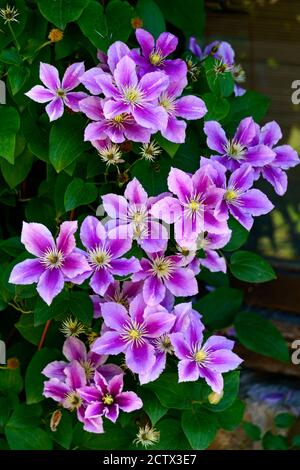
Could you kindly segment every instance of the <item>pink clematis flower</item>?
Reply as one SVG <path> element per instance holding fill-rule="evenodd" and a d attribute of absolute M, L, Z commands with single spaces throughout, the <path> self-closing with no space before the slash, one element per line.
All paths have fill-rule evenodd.
<path fill-rule="evenodd" d="M 73 92 L 72 90 L 80 84 L 80 78 L 84 72 L 84 64 L 83 62 L 71 64 L 66 70 L 62 80 L 60 82 L 58 71 L 53 65 L 40 62 L 40 79 L 45 86 L 37 85 L 27 92 L 26 95 L 33 100 L 39 103 L 49 103 L 45 108 L 51 122 L 59 118 L 63 115 L 65 105 L 73 111 L 76 112 L 80 111 L 79 106 L 79 101 L 88 96 L 85 92 Z"/>

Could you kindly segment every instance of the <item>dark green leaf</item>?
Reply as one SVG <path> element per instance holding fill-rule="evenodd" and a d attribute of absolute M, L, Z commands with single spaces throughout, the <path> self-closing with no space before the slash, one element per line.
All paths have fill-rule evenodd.
<path fill-rule="evenodd" d="M 236 399 L 231 406 L 222 412 L 218 413 L 217 417 L 219 425 L 224 429 L 232 431 L 238 427 L 242 421 L 245 409 L 245 403 L 240 400 L 241 399 Z"/>
<path fill-rule="evenodd" d="M 275 272 L 270 264 L 263 258 L 255 253 L 247 251 L 238 251 L 231 256 L 230 261 L 230 269 L 233 275 L 238 279 L 247 282 L 260 283 L 270 281 L 276 278 Z"/>
<path fill-rule="evenodd" d="M 31 152 L 26 149 L 22 154 L 18 156 L 13 164 L 9 163 L 5 160 L 0 160 L 0 166 L 2 173 L 3 177 L 10 187 L 10 188 L 14 188 L 23 181 L 25 180 L 31 169 L 33 162 L 33 156 Z"/>
<path fill-rule="evenodd" d="M 10 86 L 12 93 L 13 97 L 15 95 L 21 90 L 29 76 L 30 72 L 28 68 L 23 66 L 22 67 L 13 65 L 9 67 L 8 72 L 8 78 Z"/>
<path fill-rule="evenodd" d="M 212 392 L 211 388 L 207 384 L 203 384 L 202 392 L 203 406 L 209 410 L 215 412 L 219 412 L 224 410 L 231 406 L 235 400 L 238 394 L 240 381 L 239 378 L 240 374 L 239 371 L 232 371 L 224 374 L 224 385 L 223 396 L 219 403 L 215 404 L 210 404 L 208 401 L 208 397 Z"/>
<path fill-rule="evenodd" d="M 275 416 L 275 425 L 280 428 L 287 428 L 291 427 L 294 423 L 296 419 L 295 416 L 292 415 L 288 413 L 281 413 Z"/>
<path fill-rule="evenodd" d="M 44 398 L 42 394 L 43 388 L 43 384 L 46 379 L 44 375 L 41 373 L 45 366 L 49 363 L 59 358 L 59 355 L 57 351 L 48 348 L 44 348 L 35 353 L 27 367 L 25 379 L 26 403 L 29 405 L 42 401 Z"/>
<path fill-rule="evenodd" d="M 270 103 L 270 99 L 259 93 L 252 91 L 247 91 L 243 96 L 239 97 L 235 97 L 230 100 L 230 111 L 225 120 L 224 125 L 228 131 L 232 134 L 235 132 L 236 128 L 241 120 L 247 116 L 252 116 L 256 122 L 260 122 L 266 113 L 268 109 Z"/>
<path fill-rule="evenodd" d="M 230 71 L 220 72 L 217 69 L 219 62 L 212 57 L 208 57 L 204 62 L 204 66 L 206 73 L 207 82 L 213 94 L 217 95 L 221 97 L 229 97 L 233 93 L 234 87 L 234 81 L 232 75 Z M 228 114 L 229 110 L 228 108 L 226 114 Z"/>
<path fill-rule="evenodd" d="M 211 329 L 217 329 L 229 326 L 233 322 L 235 314 L 239 311 L 243 301 L 243 292 L 240 290 L 228 287 L 220 287 L 204 296 L 194 304 L 194 308 L 200 312 L 203 316 L 203 321 L 206 326 Z"/>
<path fill-rule="evenodd" d="M 108 45 L 108 41 L 107 28 L 102 5 L 98 2 L 94 1 L 90 1 L 87 7 L 79 18 L 78 23 L 82 32 L 91 42 L 95 47 L 102 50 L 106 50 Z"/>
<path fill-rule="evenodd" d="M 16 109 L 12 107 L 9 107 L 4 105 L 0 105 L 0 140 L 1 144 L 0 149 L 0 156 L 7 160 L 11 165 L 14 161 L 16 136 L 20 126 L 20 120 L 19 115 Z"/>
<path fill-rule="evenodd" d="M 166 156 L 162 156 L 157 162 L 151 163 L 144 160 L 137 161 L 132 168 L 131 172 L 133 177 L 136 177 L 144 187 L 148 194 L 148 196 L 154 196 L 159 194 L 168 190 L 167 185 L 167 178 L 172 164 L 172 160 Z"/>
<path fill-rule="evenodd" d="M 142 386 L 138 393 L 139 397 L 142 399 L 143 403 L 143 409 L 147 414 L 151 420 L 151 422 L 153 426 L 167 413 L 168 409 L 162 405 L 156 396 L 148 390 L 143 387 Z"/>
<path fill-rule="evenodd" d="M 70 22 L 78 19 L 84 9 L 85 9 L 89 2 L 89 0 L 38 0 L 38 6 L 43 16 L 49 21 L 59 28 L 64 29 L 66 24 Z"/>
<path fill-rule="evenodd" d="M 116 0 L 111 0 L 108 4 L 105 12 L 106 16 L 107 24 L 108 36 L 111 44 L 117 40 L 121 41 L 126 42 L 132 30 L 131 19 L 135 16 L 133 8 L 126 1 Z"/>
<path fill-rule="evenodd" d="M 229 218 L 228 225 L 229 227 L 232 231 L 231 239 L 223 249 L 225 251 L 234 251 L 238 249 L 243 245 L 245 244 L 248 238 L 249 234 L 249 233 L 237 220 L 232 217 Z"/>
<path fill-rule="evenodd" d="M 155 139 L 162 149 L 164 149 L 171 158 L 173 158 L 178 150 L 180 146 L 180 145 L 169 141 L 162 136 L 160 133 L 156 134 Z"/>
<path fill-rule="evenodd" d="M 85 183 L 81 178 L 76 178 L 69 184 L 66 190 L 64 197 L 64 203 L 66 211 L 72 210 L 82 205 L 86 205 L 96 200 L 98 195 L 97 188 L 94 183 Z"/>
<path fill-rule="evenodd" d="M 182 427 L 185 434 L 192 448 L 198 450 L 206 449 L 214 439 L 218 426 L 217 419 L 214 413 L 202 409 L 198 409 L 193 411 L 185 411 L 182 415 Z"/>
<path fill-rule="evenodd" d="M 202 37 L 204 25 L 205 17 L 204 4 L 203 0 L 185 0 L 184 2 L 181 0 L 173 0 L 171 6 L 169 0 L 157 0 L 156 2 L 165 16 L 166 20 L 182 30 L 186 37 L 193 36 Z"/>
<path fill-rule="evenodd" d="M 214 120 L 218 121 L 224 119 L 230 110 L 230 106 L 228 100 L 219 96 L 213 93 L 208 93 L 203 95 L 203 99 L 207 107 L 208 111 L 204 118 L 205 121 Z"/>
<path fill-rule="evenodd" d="M 191 448 L 183 432 L 180 422 L 174 419 L 162 419 L 155 428 L 160 432 L 160 437 L 158 443 L 152 446 L 151 449 L 156 450 L 187 450 Z"/>
<path fill-rule="evenodd" d="M 263 437 L 262 443 L 263 445 L 264 450 L 287 450 L 288 448 L 287 439 L 284 437 L 279 435 L 275 435 L 268 431 Z"/>
<path fill-rule="evenodd" d="M 293 436 L 292 441 L 292 445 L 297 448 L 299 448 L 300 446 L 300 434 L 299 434 L 295 436 Z"/>
<path fill-rule="evenodd" d="M 285 362 L 289 362 L 289 354 L 286 342 L 276 327 L 269 321 L 256 313 L 250 312 L 243 312 L 238 314 L 235 320 L 234 325 L 239 341 L 249 349 L 266 356 Z"/>
<path fill-rule="evenodd" d="M 19 368 L 15 368 L 17 369 L 6 369 L 0 370 L 0 391 L 4 394 L 10 393 L 13 392 L 17 394 L 18 394 L 22 391 L 23 387 L 23 382 Z"/>
<path fill-rule="evenodd" d="M 8 48 L 10 49 L 5 49 L 0 52 L 0 62 L 11 65 L 21 65 L 22 63 L 22 59 L 19 54 L 17 50 L 14 48 Z"/>
<path fill-rule="evenodd" d="M 250 422 L 246 421 L 243 424 L 243 428 L 245 432 L 250 439 L 254 441 L 259 441 L 261 438 L 261 429 L 256 425 Z"/>
<path fill-rule="evenodd" d="M 52 439 L 60 445 L 65 449 L 70 449 L 71 444 L 73 437 L 73 422 L 72 415 L 69 411 L 61 409 L 62 416 L 56 431 L 52 432 L 50 428 L 48 433 Z"/>
<path fill-rule="evenodd" d="M 164 18 L 158 4 L 156 4 L 154 0 L 138 0 L 135 10 L 136 10 L 136 16 L 143 21 L 143 28 L 150 32 L 156 39 L 162 32 L 166 31 L 166 27 Z"/>

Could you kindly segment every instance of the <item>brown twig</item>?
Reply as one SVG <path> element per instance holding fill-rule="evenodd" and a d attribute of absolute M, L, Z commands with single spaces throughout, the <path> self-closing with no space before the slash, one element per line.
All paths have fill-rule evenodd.
<path fill-rule="evenodd" d="M 44 328 L 43 333 L 42 333 L 40 341 L 38 345 L 38 350 L 41 350 L 43 347 L 46 337 L 48 331 L 51 324 L 51 320 L 47 320 L 47 321 Z"/>

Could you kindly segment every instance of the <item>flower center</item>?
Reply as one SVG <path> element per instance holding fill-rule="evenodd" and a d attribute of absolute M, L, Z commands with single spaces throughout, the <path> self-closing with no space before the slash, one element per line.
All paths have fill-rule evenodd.
<path fill-rule="evenodd" d="M 174 104 L 172 98 L 171 98 L 167 95 L 164 93 L 163 93 L 160 98 L 159 101 L 160 106 L 162 106 L 167 112 L 171 112 L 174 111 Z"/>
<path fill-rule="evenodd" d="M 192 199 L 194 200 L 192 200 L 188 203 L 188 207 L 190 208 L 192 212 L 197 212 L 199 210 L 200 206 L 200 205 L 199 201 Z"/>
<path fill-rule="evenodd" d="M 123 331 L 121 334 L 122 339 L 126 341 L 128 343 L 134 343 L 138 345 L 140 345 L 144 343 L 144 337 L 147 333 L 146 327 L 144 323 L 140 324 L 136 322 L 132 321 L 130 321 L 123 327 Z"/>
<path fill-rule="evenodd" d="M 240 83 L 242 83 L 246 81 L 246 74 L 241 65 L 239 64 L 235 64 L 232 70 L 232 72 L 233 78 L 235 82 Z"/>
<path fill-rule="evenodd" d="M 129 208 L 128 215 L 129 220 L 135 224 L 142 224 L 146 223 L 148 217 L 148 213 L 147 208 L 143 205 L 138 207 L 134 204 Z"/>
<path fill-rule="evenodd" d="M 42 264 L 48 269 L 61 268 L 63 264 L 64 260 L 64 256 L 61 250 L 59 250 L 56 248 L 48 248 L 41 259 Z"/>
<path fill-rule="evenodd" d="M 114 399 L 111 394 L 106 393 L 108 394 L 105 394 L 102 398 L 102 402 L 106 405 L 112 405 L 114 403 Z"/>
<path fill-rule="evenodd" d="M 163 58 L 161 54 L 157 51 L 153 51 L 149 56 L 149 60 L 152 65 L 157 66 L 161 65 Z"/>
<path fill-rule="evenodd" d="M 197 351 L 194 356 L 194 358 L 197 363 L 201 363 L 202 362 L 206 359 L 207 355 L 207 354 L 204 350 L 200 349 L 202 350 Z"/>
<path fill-rule="evenodd" d="M 186 248 L 182 248 L 181 251 L 182 255 L 185 257 L 186 257 L 190 254 L 190 250 Z"/>
<path fill-rule="evenodd" d="M 173 347 L 170 339 L 168 335 L 166 333 L 155 340 L 155 347 L 161 352 L 163 352 L 171 354 L 173 353 Z"/>
<path fill-rule="evenodd" d="M 94 365 L 88 359 L 87 361 L 81 360 L 83 361 L 79 361 L 85 372 L 86 378 L 88 380 L 92 379 L 93 375 L 94 375 L 95 369 Z"/>
<path fill-rule="evenodd" d="M 228 189 L 225 193 L 224 197 L 226 201 L 232 201 L 236 199 L 238 195 L 237 196 L 237 192 L 232 189 Z"/>
<path fill-rule="evenodd" d="M 125 115 L 123 114 L 119 114 L 121 115 L 116 115 L 113 119 L 114 122 L 119 123 L 123 122 L 125 119 Z"/>
<path fill-rule="evenodd" d="M 110 262 L 112 258 L 112 257 L 109 250 L 103 247 L 98 246 L 92 250 L 90 250 L 89 255 L 89 260 L 90 264 L 93 268 L 97 270 L 101 268 L 108 267 L 110 267 Z"/>
<path fill-rule="evenodd" d="M 172 261 L 170 259 L 162 257 L 157 257 L 152 263 L 152 273 L 161 279 L 166 278 L 164 279 L 168 279 L 174 270 L 174 266 Z"/>
<path fill-rule="evenodd" d="M 74 391 L 73 391 L 69 393 L 68 393 L 65 398 L 65 405 L 68 409 L 73 410 L 78 409 L 82 404 L 82 400 L 78 393 Z"/>
<path fill-rule="evenodd" d="M 64 90 L 60 88 L 58 90 L 57 88 L 56 94 L 58 97 L 63 98 L 64 98 L 66 94 L 65 90 Z"/>
<path fill-rule="evenodd" d="M 124 97 L 126 102 L 131 103 L 137 103 L 140 101 L 141 97 L 141 93 L 138 89 L 134 88 L 129 88 L 124 91 Z"/>
<path fill-rule="evenodd" d="M 224 149 L 227 155 L 231 158 L 235 160 L 240 160 L 244 159 L 245 153 L 246 148 L 239 143 L 234 141 L 235 140 L 231 140 L 225 145 Z"/>

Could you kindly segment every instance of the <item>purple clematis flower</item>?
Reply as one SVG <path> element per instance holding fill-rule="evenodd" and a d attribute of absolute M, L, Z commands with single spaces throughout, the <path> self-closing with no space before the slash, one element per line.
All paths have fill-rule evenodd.
<path fill-rule="evenodd" d="M 112 422 L 116 422 L 119 415 L 119 410 L 127 412 L 131 412 L 142 408 L 143 404 L 140 398 L 133 391 L 123 392 L 123 374 L 116 375 L 108 381 L 100 373 L 96 372 L 94 377 L 95 385 L 93 386 L 84 387 L 79 391 L 80 395 L 88 405 L 85 412 L 85 419 L 96 419 L 104 416 Z"/>
<path fill-rule="evenodd" d="M 203 329 L 200 322 L 192 321 L 184 334 L 179 332 L 170 335 L 171 341 L 176 355 L 180 361 L 178 365 L 179 378 L 179 382 L 196 381 L 200 377 L 204 379 L 214 392 L 221 393 L 223 389 L 223 380 L 222 373 L 235 369 L 240 365 L 242 361 L 232 350 L 235 343 L 221 336 L 211 336 L 203 345 Z"/>
<path fill-rule="evenodd" d="M 91 278 L 90 285 L 95 293 L 101 295 L 105 294 L 109 285 L 114 281 L 113 275 L 125 276 L 136 272 L 141 269 L 139 261 L 135 257 L 127 258 L 119 258 L 129 251 L 133 242 L 128 238 L 126 230 L 118 227 L 117 232 L 114 229 L 108 232 L 97 218 L 92 216 L 87 216 L 83 221 L 80 232 L 80 237 L 83 244 L 87 250 L 86 256 L 90 267 L 86 277 L 93 273 Z"/>
<path fill-rule="evenodd" d="M 152 131 L 137 124 L 132 115 L 128 114 L 123 114 L 119 116 L 109 119 L 106 118 L 103 113 L 103 107 L 106 101 L 95 96 L 91 96 L 80 101 L 80 109 L 87 117 L 95 122 L 89 123 L 85 130 L 84 139 L 86 141 L 90 141 L 94 144 L 95 141 L 102 141 L 108 137 L 113 143 L 122 143 L 127 139 L 136 142 L 146 143 L 150 141 Z"/>
<path fill-rule="evenodd" d="M 44 383 L 44 389 L 43 393 L 46 398 L 51 398 L 62 405 L 65 408 L 71 411 L 76 411 L 78 420 L 84 424 L 84 429 L 89 432 L 98 433 L 103 433 L 103 425 L 101 416 L 94 418 L 86 418 L 85 413 L 86 405 L 80 395 L 79 390 L 86 385 L 86 375 L 83 367 L 74 359 L 64 370 L 64 377 L 60 379 L 56 378 L 52 378 Z"/>
<path fill-rule="evenodd" d="M 142 288 L 142 282 L 123 281 L 122 287 L 120 281 L 115 281 L 110 284 L 102 299 L 97 295 L 90 296 L 93 303 L 94 309 L 94 318 L 99 318 L 102 316 L 101 309 L 102 304 L 108 302 L 115 302 L 129 308 L 130 301 L 140 293 Z"/>
<path fill-rule="evenodd" d="M 54 297 L 58 295 L 63 289 L 65 281 L 70 281 L 77 276 L 82 274 L 90 269 L 84 255 L 76 251 L 74 234 L 77 229 L 77 222 L 63 222 L 60 228 L 60 232 L 55 242 L 51 233 L 44 225 L 37 223 L 29 223 L 23 222 L 21 240 L 28 252 L 36 256 L 38 259 L 28 259 L 16 265 L 12 271 L 9 280 L 10 283 L 23 285 L 37 283 L 37 290 L 39 294 L 48 305 L 50 305 Z"/>
<path fill-rule="evenodd" d="M 184 61 L 180 59 L 170 60 L 166 58 L 175 51 L 178 44 L 178 38 L 172 34 L 167 32 L 161 33 L 156 42 L 153 36 L 148 32 L 141 28 L 136 29 L 136 37 L 141 49 L 131 51 L 131 56 L 139 67 L 139 69 L 141 76 L 149 72 L 162 71 L 169 75 L 171 79 L 180 76 L 187 76 L 187 67 Z"/>
<path fill-rule="evenodd" d="M 166 116 L 165 119 L 167 123 L 166 127 L 162 128 L 161 132 L 164 137 L 170 141 L 177 143 L 185 143 L 186 128 L 187 124 L 183 119 L 188 120 L 194 120 L 201 119 L 207 112 L 206 106 L 203 100 L 197 97 L 190 95 L 180 97 L 187 84 L 186 76 L 179 78 L 173 78 L 169 85 L 159 98 L 159 104 L 164 111 Z"/>
<path fill-rule="evenodd" d="M 142 270 L 132 276 L 134 281 L 144 280 L 143 293 L 144 300 L 148 306 L 155 306 L 162 303 L 168 289 L 175 297 L 184 297 L 196 295 L 198 292 L 198 285 L 195 277 L 195 273 L 190 269 L 186 267 L 182 267 L 182 261 L 179 255 L 167 256 L 162 252 L 155 253 L 149 254 L 148 253 L 149 259 L 143 258 L 140 262 Z"/>
<path fill-rule="evenodd" d="M 109 302 L 102 305 L 102 314 L 105 324 L 110 330 L 104 332 L 100 338 L 96 339 L 92 346 L 92 350 L 98 354 L 110 354 L 114 355 L 124 352 L 127 366 L 135 373 L 141 373 L 154 365 L 155 359 L 155 350 L 152 341 L 165 333 L 169 332 L 175 321 L 175 317 L 164 309 L 163 312 L 161 307 L 150 312 L 143 299 L 142 295 L 138 295 L 130 304 L 128 313 L 124 306 L 113 302 Z"/>
<path fill-rule="evenodd" d="M 139 378 L 141 385 L 154 381 L 161 375 L 166 366 L 167 354 L 173 354 L 174 350 L 170 338 L 170 334 L 177 332 L 184 332 L 192 320 L 197 321 L 201 324 L 204 330 L 204 325 L 200 322 L 201 316 L 197 311 L 193 310 L 191 301 L 187 303 L 182 303 L 175 306 L 173 312 L 172 312 L 176 319 L 174 324 L 170 330 L 170 333 L 166 333 L 152 341 L 155 348 L 155 362 L 152 368 L 146 369 L 141 373 L 139 374 Z M 152 308 L 159 308 L 160 306 Z"/>
<path fill-rule="evenodd" d="M 148 195 L 139 181 L 135 178 L 128 183 L 123 197 L 113 194 L 109 194 L 102 196 L 103 204 L 104 208 L 107 213 L 113 220 L 108 223 L 108 227 L 120 226 L 122 229 L 127 228 L 128 236 L 137 241 L 143 250 L 150 253 L 160 251 L 165 251 L 168 240 L 168 231 L 162 224 L 154 220 L 150 213 L 152 207 L 164 194 L 157 197 L 148 198 Z"/>
<path fill-rule="evenodd" d="M 79 102 L 88 95 L 83 92 L 73 92 L 72 90 L 80 84 L 80 79 L 84 72 L 84 64 L 83 62 L 71 64 L 66 70 L 62 80 L 60 82 L 58 71 L 54 66 L 40 62 L 40 79 L 45 86 L 37 85 L 27 92 L 26 95 L 33 100 L 39 103 L 51 102 L 46 107 L 46 111 L 49 117 L 50 121 L 56 120 L 62 116 L 64 111 L 64 104 L 69 108 L 75 112 L 80 111 L 79 106 Z"/>
<path fill-rule="evenodd" d="M 113 119 L 118 122 L 122 122 L 123 118 L 132 115 L 137 124 L 154 132 L 158 131 L 166 126 L 166 116 L 162 109 L 157 104 L 158 98 L 167 87 L 169 83 L 168 76 L 161 72 L 154 72 L 145 74 L 139 81 L 136 71 L 136 64 L 130 57 L 125 56 L 117 63 L 113 76 L 104 73 L 98 76 L 98 82 L 101 87 L 103 93 L 107 99 L 103 107 L 103 113 L 106 119 Z"/>
<path fill-rule="evenodd" d="M 170 197 L 166 197 L 160 200 L 152 207 L 151 211 L 152 215 L 163 220 L 168 223 L 175 223 L 175 239 L 180 246 L 186 246 L 195 241 L 198 235 L 204 231 L 208 231 L 214 233 L 223 233 L 227 230 L 227 226 L 226 222 L 218 220 L 214 215 L 214 209 L 222 199 L 224 191 L 216 187 L 211 179 L 207 168 L 201 168 L 192 176 L 176 168 L 171 168 L 168 178 L 168 184 L 169 190 L 178 198 Z"/>
<path fill-rule="evenodd" d="M 77 361 L 85 371 L 86 381 L 88 383 L 93 380 L 95 371 L 99 371 L 108 381 L 114 375 L 122 373 L 122 371 L 116 364 L 105 364 L 107 357 L 106 355 L 99 355 L 91 351 L 87 352 L 85 344 L 82 341 L 75 337 L 70 337 L 65 340 L 63 347 L 63 354 L 69 362 L 63 361 L 54 361 L 50 363 L 43 369 L 42 373 L 49 378 L 54 378 L 63 381 L 65 377 L 65 368 L 73 361 Z"/>
<path fill-rule="evenodd" d="M 204 131 L 207 136 L 207 144 L 210 149 L 217 151 L 220 155 L 214 155 L 210 158 L 217 160 L 225 166 L 228 170 L 233 171 L 238 168 L 244 163 L 248 163 L 255 167 L 262 167 L 268 164 L 274 160 L 275 154 L 269 147 L 263 144 L 253 145 L 252 143 L 256 133 L 256 125 L 254 122 L 252 117 L 247 117 L 241 121 L 233 138 L 229 140 L 226 136 L 225 132 L 219 123 L 215 121 L 207 121 L 204 126 Z"/>
<path fill-rule="evenodd" d="M 271 121 L 261 128 L 258 134 L 258 142 L 267 146 L 270 147 L 275 154 L 275 158 L 270 163 L 259 169 L 263 178 L 271 184 L 278 195 L 282 196 L 287 191 L 287 176 L 284 170 L 297 166 L 300 161 L 297 153 L 290 145 L 285 145 L 277 146 L 278 141 L 282 138 L 282 133 L 278 124 L 274 121 Z"/>

